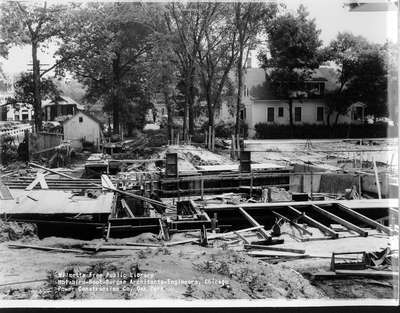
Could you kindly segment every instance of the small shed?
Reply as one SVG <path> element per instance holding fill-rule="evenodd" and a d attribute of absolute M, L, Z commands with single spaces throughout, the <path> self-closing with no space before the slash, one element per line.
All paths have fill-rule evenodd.
<path fill-rule="evenodd" d="M 88 143 L 92 143 L 95 147 L 99 148 L 101 141 L 102 136 L 101 123 L 97 119 L 90 115 L 83 112 L 79 112 L 69 119 L 63 122 L 63 126 L 64 140 L 70 140 L 73 148 L 78 149 L 82 149 L 84 142 Z"/>

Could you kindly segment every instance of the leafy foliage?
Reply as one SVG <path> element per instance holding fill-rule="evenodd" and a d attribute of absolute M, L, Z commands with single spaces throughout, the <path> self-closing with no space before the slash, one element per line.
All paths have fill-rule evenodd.
<path fill-rule="evenodd" d="M 133 109 L 134 106 L 140 105 L 145 107 L 150 104 L 150 98 L 147 90 L 146 71 L 145 64 L 141 64 L 151 47 L 148 36 L 151 31 L 148 27 L 139 21 L 137 12 L 139 3 L 86 3 L 70 11 L 69 18 L 70 31 L 65 35 L 63 44 L 57 53 L 66 60 L 58 74 L 64 74 L 66 70 L 72 71 L 77 79 L 87 87 L 87 99 L 94 101 L 101 99 L 104 104 L 104 110 L 112 112 L 113 118 L 114 133 L 118 133 L 121 121 L 126 124 L 126 120 L 139 120 L 131 114 L 145 114 L 146 110 L 141 111 Z"/>
<path fill-rule="evenodd" d="M 265 26 L 269 41 L 268 50 L 260 53 L 259 58 L 263 66 L 269 73 L 268 78 L 276 93 L 288 99 L 289 107 L 290 123 L 293 127 L 292 99 L 300 99 L 307 96 L 303 89 L 304 83 L 311 75 L 313 70 L 317 68 L 321 64 L 322 60 L 320 49 L 322 42 L 319 38 L 320 31 L 316 26 L 314 19 L 308 19 L 308 13 L 303 5 L 300 5 L 295 15 L 291 13 L 287 13 L 277 16 L 272 22 L 268 22 Z"/>
<path fill-rule="evenodd" d="M 19 103 L 34 104 L 35 102 L 33 73 L 22 73 L 14 84 L 14 97 L 8 99 L 8 102 L 13 103 Z M 51 99 L 53 100 L 60 96 L 60 92 L 53 80 L 49 78 L 43 78 L 41 82 L 41 98 L 46 100 L 47 99 Z"/>
<path fill-rule="evenodd" d="M 327 120 L 329 125 L 329 117 L 332 112 L 337 111 L 336 122 L 338 116 L 346 114 L 353 103 L 360 101 L 367 105 L 366 110 L 367 113 L 375 116 L 383 116 L 387 114 L 387 67 L 384 48 L 378 45 L 370 44 L 365 38 L 348 33 L 339 33 L 336 39 L 331 42 L 324 52 L 326 60 L 334 62 L 337 66 L 338 78 L 338 88 L 328 95 L 327 102 L 329 110 Z"/>

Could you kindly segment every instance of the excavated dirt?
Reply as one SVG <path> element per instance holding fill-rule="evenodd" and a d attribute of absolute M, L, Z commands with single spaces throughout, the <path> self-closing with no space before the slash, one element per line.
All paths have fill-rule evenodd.
<path fill-rule="evenodd" d="M 0 243 L 0 298 L 5 299 L 185 299 L 189 300 L 204 299 L 285 299 L 393 298 L 393 284 L 386 280 L 368 280 L 360 279 L 313 281 L 310 276 L 319 271 L 329 270 L 330 258 L 301 259 L 284 262 L 264 261 L 247 255 L 241 243 L 230 245 L 219 239 L 212 247 L 203 247 L 191 244 L 134 250 L 100 251 L 95 254 L 71 252 L 67 253 L 44 251 L 29 249 L 12 249 L 7 246 L 7 242 Z M 304 248 L 309 255 L 323 251 L 327 256 L 333 251 L 347 251 L 369 249 L 375 250 L 388 246 L 388 239 L 376 234 L 366 238 L 354 237 L 325 241 L 298 242 L 286 234 L 291 230 L 283 226 L 282 230 L 285 243 L 277 246 Z M 26 244 L 72 249 L 77 249 L 83 244 L 98 245 L 102 240 L 85 241 L 65 238 L 50 237 L 42 240 L 16 241 Z M 135 237 L 122 239 L 110 239 L 109 244 L 119 245 L 130 242 L 160 244 L 156 234 L 145 233 Z M 194 237 L 196 234 L 182 234 L 173 235 L 172 242 Z M 70 278 L 58 276 L 69 272 Z"/>
<path fill-rule="evenodd" d="M 0 242 L 10 241 L 22 239 L 24 240 L 28 240 L 33 238 L 37 238 L 37 228 L 35 224 L 25 223 L 19 223 L 10 221 L 6 222 L 0 219 Z"/>

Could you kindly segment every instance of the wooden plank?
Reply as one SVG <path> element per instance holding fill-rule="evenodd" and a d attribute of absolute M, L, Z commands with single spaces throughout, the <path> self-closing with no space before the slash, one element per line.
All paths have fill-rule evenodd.
<path fill-rule="evenodd" d="M 248 240 L 244 236 L 237 232 L 234 232 L 234 234 L 238 236 L 245 244 L 250 244 L 250 241 Z"/>
<path fill-rule="evenodd" d="M 250 244 L 246 244 L 244 245 L 245 249 L 254 249 L 267 250 L 278 251 L 295 253 L 304 254 L 306 250 L 302 249 L 298 249 L 279 247 L 273 246 L 269 246 Z"/>
<path fill-rule="evenodd" d="M 238 209 L 242 215 L 246 218 L 251 225 L 255 227 L 261 226 L 251 215 L 246 212 L 243 208 L 239 207 Z M 271 237 L 270 233 L 265 230 L 264 228 L 260 228 L 259 231 L 265 239 L 267 239 L 271 238 Z"/>
<path fill-rule="evenodd" d="M 233 235 L 236 233 L 234 232 L 239 233 L 246 232 L 261 229 L 259 228 L 263 228 L 263 226 L 256 226 L 258 227 L 253 227 L 240 230 L 234 231 L 229 232 L 220 234 L 214 234 L 210 236 L 208 236 L 208 240 L 218 239 Z M 189 243 L 199 242 L 199 240 L 198 238 L 194 238 L 192 239 L 183 240 L 181 241 L 169 242 L 164 245 L 168 246 L 171 246 Z"/>
<path fill-rule="evenodd" d="M 366 237 L 368 236 L 368 232 L 353 224 L 341 218 L 336 215 L 329 212 L 314 204 L 313 203 L 310 207 L 312 208 L 323 215 L 333 220 L 349 229 L 354 231 L 361 235 L 361 236 Z"/>
<path fill-rule="evenodd" d="M 296 202 L 290 201 L 270 203 L 247 203 L 233 204 L 229 203 L 221 204 L 211 204 L 204 206 L 204 210 L 208 212 L 211 211 L 217 212 L 222 211 L 232 211 L 237 210 L 238 207 L 241 207 L 246 210 L 248 209 L 257 210 L 272 210 L 289 206 L 307 206 L 311 204 L 322 205 L 333 205 L 337 203 L 350 204 L 347 206 L 354 208 L 383 208 L 396 207 L 398 204 L 398 199 L 392 198 L 390 199 L 373 199 L 351 200 L 343 200 L 339 201 L 335 200 L 330 200 L 302 201 Z"/>
<path fill-rule="evenodd" d="M 39 173 L 37 173 L 37 175 L 35 179 L 25 188 L 26 191 L 30 191 L 31 190 L 40 182 Z"/>
<path fill-rule="evenodd" d="M 49 189 L 49 188 L 46 181 L 45 177 L 43 173 L 37 173 L 37 177 L 39 178 L 39 182 L 42 189 Z"/>
<path fill-rule="evenodd" d="M 300 230 L 307 234 L 312 236 L 312 233 L 303 227 L 299 225 L 293 221 L 286 217 L 274 211 L 272 211 L 273 214 L 279 217 L 288 222 L 295 227 Z"/>
<path fill-rule="evenodd" d="M 312 225 L 320 229 L 322 232 L 327 233 L 332 237 L 334 238 L 338 238 L 339 236 L 339 234 L 330 228 L 315 220 L 305 214 L 304 214 L 293 207 L 289 205 L 288 208 L 306 221 Z"/>
<path fill-rule="evenodd" d="M 101 183 L 103 187 L 107 187 L 109 188 L 116 189 L 116 188 L 113 184 L 108 175 L 103 174 L 102 176 L 101 174 Z"/>
<path fill-rule="evenodd" d="M 336 204 L 337 207 L 343 211 L 347 212 L 350 215 L 371 226 L 372 226 L 377 229 L 390 235 L 392 233 L 391 232 L 390 228 L 383 225 L 359 213 L 341 204 Z"/>
<path fill-rule="evenodd" d="M 6 185 L 5 186 L 1 180 L 0 181 L 0 198 L 3 200 L 12 200 L 14 199 L 9 189 Z"/>
<path fill-rule="evenodd" d="M 98 247 L 95 245 L 84 245 L 83 244 L 82 249 L 94 251 L 105 251 L 124 250 L 138 250 L 149 249 L 153 249 L 156 247 L 142 247 L 127 245 L 104 245 L 100 247 Z"/>
<path fill-rule="evenodd" d="M 256 256 L 267 257 L 267 256 L 272 257 L 288 257 L 299 256 L 304 257 L 309 255 L 304 254 L 300 254 L 287 252 L 277 251 L 259 251 L 255 250 L 257 251 L 250 251 L 245 254 L 252 256 Z"/>
<path fill-rule="evenodd" d="M 162 247 L 162 245 L 158 244 L 142 243 L 135 243 L 131 242 L 127 242 L 123 244 L 130 246 L 148 247 Z"/>
<path fill-rule="evenodd" d="M 84 253 L 83 251 L 75 249 L 70 249 L 58 248 L 42 246 L 31 245 L 17 244 L 8 244 L 8 247 L 13 248 L 27 248 L 41 250 L 47 251 L 66 252 L 80 253 Z"/>
<path fill-rule="evenodd" d="M 396 278 L 399 276 L 399 272 L 386 271 L 366 270 L 337 270 L 334 272 L 338 275 L 343 276 L 341 275 L 352 276 L 373 277 L 380 276 L 378 277 L 392 278 Z"/>
<path fill-rule="evenodd" d="M 135 218 L 134 214 L 132 212 L 126 202 L 125 199 L 121 199 L 120 202 L 121 200 L 121 204 L 122 206 L 126 211 L 130 217 L 131 218 Z"/>

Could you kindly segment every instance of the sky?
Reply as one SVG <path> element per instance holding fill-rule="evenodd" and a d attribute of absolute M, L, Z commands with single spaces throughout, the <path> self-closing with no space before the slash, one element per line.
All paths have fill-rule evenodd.
<path fill-rule="evenodd" d="M 362 35 L 370 41 L 377 43 L 384 43 L 386 40 L 397 41 L 397 12 L 349 12 L 349 9 L 343 5 L 348 0 L 285 0 L 288 10 L 295 12 L 299 5 L 302 4 L 307 7 L 311 18 L 315 18 L 317 26 L 321 31 L 320 37 L 326 46 L 338 33 L 347 31 L 357 35 Z M 11 48 L 8 60 L 0 59 L 0 62 L 6 75 L 12 76 L 28 69 L 28 63 L 31 63 L 30 47 L 25 47 L 21 48 Z M 38 57 L 42 63 L 52 64 L 52 53 L 47 54 L 40 52 Z M 55 50 L 53 46 L 52 52 Z"/>

